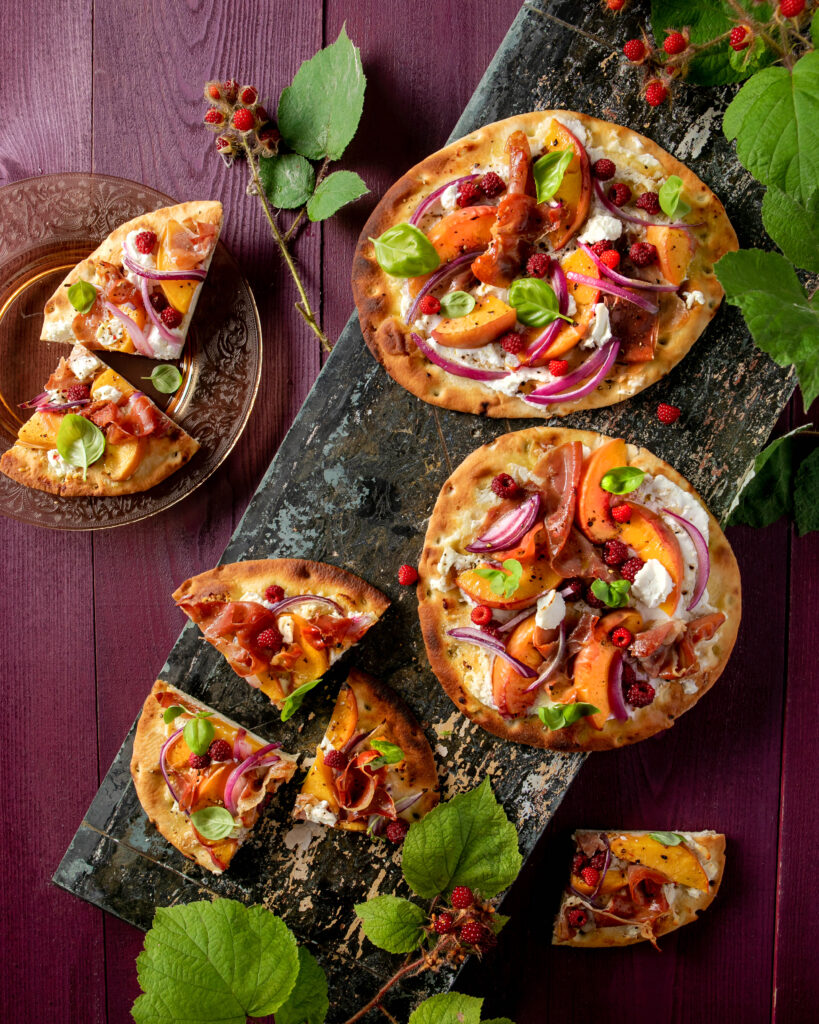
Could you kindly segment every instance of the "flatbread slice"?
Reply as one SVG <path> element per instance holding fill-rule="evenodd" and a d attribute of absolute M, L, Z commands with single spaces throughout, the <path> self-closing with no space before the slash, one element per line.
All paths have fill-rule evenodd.
<path fill-rule="evenodd" d="M 216 875 L 225 871 L 259 818 L 267 797 L 292 778 L 298 758 L 281 750 L 280 744 L 268 742 L 159 679 L 147 697 L 137 728 L 130 768 L 137 795 L 151 822 L 168 841 L 185 856 Z M 194 720 L 199 729 L 211 727 L 204 737 L 206 754 L 199 757 L 189 744 L 187 725 Z"/>
<path fill-rule="evenodd" d="M 116 228 L 89 257 L 77 264 L 46 303 L 41 340 L 71 344 L 79 340 L 89 348 L 140 354 L 157 359 L 175 359 L 180 356 L 222 226 L 222 205 L 217 201 L 193 201 L 145 213 Z M 82 280 L 92 287 L 81 302 L 72 303 L 68 290 Z M 192 276 L 159 281 L 156 275 L 189 272 Z"/>
<path fill-rule="evenodd" d="M 576 847 L 569 886 L 565 890 L 555 922 L 552 944 L 589 948 L 621 946 L 647 940 L 656 946 L 659 937 L 692 922 L 712 903 L 720 887 L 725 865 L 725 836 L 713 831 L 677 832 L 598 831 L 580 830 L 574 836 Z"/>
<path fill-rule="evenodd" d="M 0 457 L 0 472 L 29 487 L 66 497 L 97 496 L 109 497 L 145 491 L 155 486 L 189 461 L 199 448 L 199 443 L 167 416 L 146 396 L 80 344 L 76 344 L 67 358 L 61 358 L 44 391 L 29 404 L 35 411 L 19 430 L 17 442 Z M 85 418 L 102 431 L 106 443 L 86 468 L 63 457 L 57 446 L 58 434 L 64 418 L 69 415 Z"/>
<path fill-rule="evenodd" d="M 390 602 L 384 595 L 357 576 L 329 564 L 299 559 L 267 559 L 224 564 L 185 581 L 172 596 L 178 605 L 202 630 L 206 639 L 223 654 L 234 671 L 252 686 L 261 690 L 277 707 L 283 707 L 287 698 L 301 687 L 321 679 L 330 666 L 363 637 L 387 609 Z"/>
<path fill-rule="evenodd" d="M 316 758 L 309 771 L 295 805 L 294 817 L 344 830 L 382 834 L 391 822 L 399 821 L 408 825 L 420 819 L 439 802 L 437 772 L 432 751 L 421 727 L 409 707 L 389 686 L 354 668 L 341 689 L 324 738 L 316 750 Z"/>
<path fill-rule="evenodd" d="M 457 708 L 488 731 L 513 742 L 565 751 L 609 749 L 644 739 L 670 727 L 712 687 L 725 667 L 735 643 L 741 615 L 741 583 L 736 559 L 719 525 L 688 481 L 649 451 L 597 432 L 538 427 L 502 435 L 469 455 L 444 484 L 429 523 L 419 570 L 419 614 L 430 665 Z M 609 472 L 637 488 L 617 495 L 600 486 Z M 494 525 L 501 534 L 501 547 L 486 544 Z M 701 552 L 688 528 L 700 535 Z"/>

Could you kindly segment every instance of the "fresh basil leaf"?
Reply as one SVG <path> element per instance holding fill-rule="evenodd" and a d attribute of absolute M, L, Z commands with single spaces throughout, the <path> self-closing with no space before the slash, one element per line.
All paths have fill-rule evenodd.
<path fill-rule="evenodd" d="M 105 434 L 88 419 L 73 413 L 66 413 L 61 420 L 56 439 L 56 447 L 61 457 L 69 464 L 83 469 L 83 479 L 86 479 L 88 466 L 102 457 L 106 447 Z"/>
<path fill-rule="evenodd" d="M 521 563 L 515 559 L 507 559 L 502 563 L 504 571 L 492 568 L 479 568 L 474 570 L 475 575 L 490 580 L 490 588 L 494 594 L 506 598 L 511 597 L 519 586 L 523 568 Z"/>
<path fill-rule="evenodd" d="M 601 488 L 611 493 L 619 495 L 629 493 L 639 488 L 645 476 L 645 472 L 636 467 L 624 466 L 614 468 L 604 475 L 600 483 Z"/>
<path fill-rule="evenodd" d="M 370 746 L 379 752 L 382 756 L 373 760 L 369 763 L 369 767 L 373 769 L 379 768 L 385 765 L 395 764 L 399 763 L 405 759 L 404 751 L 397 745 L 385 740 L 378 739 L 370 740 Z"/>
<path fill-rule="evenodd" d="M 304 946 L 298 948 L 299 971 L 296 983 L 287 1000 L 275 1013 L 276 1024 L 324 1024 L 329 1007 L 328 986 L 326 974 L 314 956 Z"/>
<path fill-rule="evenodd" d="M 320 684 L 321 677 L 303 684 L 287 696 L 283 704 L 281 712 L 281 722 L 287 722 L 301 706 L 307 693 Z"/>
<path fill-rule="evenodd" d="M 374 244 L 377 263 L 384 271 L 392 276 L 410 277 L 423 275 L 436 269 L 440 264 L 440 257 L 429 239 L 416 227 L 407 223 L 401 223 L 389 229 L 376 239 L 369 238 Z"/>
<path fill-rule="evenodd" d="M 165 724 L 169 724 L 175 720 L 179 715 L 185 713 L 185 708 L 179 705 L 173 705 L 166 709 L 163 715 L 163 720 Z"/>
<path fill-rule="evenodd" d="M 480 1016 L 484 999 L 452 992 L 433 996 L 422 1002 L 410 1016 L 408 1024 L 480 1024 Z"/>
<path fill-rule="evenodd" d="M 768 354 L 780 366 L 795 365 L 806 409 L 819 394 L 819 294 L 808 297 L 801 285 L 791 264 L 781 254 L 753 249 L 727 253 L 715 264 L 715 272 L 726 293 L 726 302 L 740 308 L 756 345 Z"/>
<path fill-rule="evenodd" d="M 589 703 L 576 702 L 565 704 L 553 703 L 541 706 L 537 710 L 538 719 L 551 731 L 556 731 L 567 727 L 584 717 L 597 713 L 600 709 Z"/>
<path fill-rule="evenodd" d="M 236 823 L 231 813 L 224 807 L 214 805 L 205 807 L 191 814 L 191 822 L 198 832 L 206 839 L 216 841 L 221 840 L 229 836 L 235 827 Z"/>
<path fill-rule="evenodd" d="M 338 171 L 331 174 L 321 182 L 307 202 L 307 213 L 310 220 L 314 222 L 321 221 L 334 215 L 339 209 L 369 193 L 369 189 L 359 175 L 350 171 Z"/>
<path fill-rule="evenodd" d="M 97 294 L 97 290 L 93 285 L 86 281 L 81 279 L 69 287 L 67 291 L 67 295 L 70 303 L 79 313 L 84 314 L 88 312 L 94 304 Z"/>
<path fill-rule="evenodd" d="M 509 305 L 516 309 L 518 321 L 527 326 L 544 327 L 559 318 L 571 322 L 571 318 L 559 313 L 559 303 L 555 292 L 545 280 L 537 278 L 517 278 L 512 284 L 509 290 Z"/>
<path fill-rule="evenodd" d="M 183 733 L 183 738 L 193 753 L 200 756 L 206 753 L 214 737 L 214 727 L 208 719 L 212 712 L 201 712 L 186 723 Z"/>
<path fill-rule="evenodd" d="M 658 196 L 660 206 L 663 212 L 670 218 L 684 218 L 691 210 L 691 206 L 682 199 L 683 181 L 678 175 L 670 175 L 659 189 Z"/>
<path fill-rule="evenodd" d="M 142 379 L 150 379 L 155 388 L 162 393 L 169 394 L 176 392 L 182 384 L 183 378 L 181 373 L 178 368 L 170 364 L 163 364 L 154 368 L 149 378 Z"/>
<path fill-rule="evenodd" d="M 474 309 L 476 302 L 472 295 L 463 291 L 453 291 L 445 294 L 441 298 L 441 310 L 444 315 L 451 318 L 456 318 L 468 315 Z"/>
<path fill-rule="evenodd" d="M 272 204 L 279 209 L 294 209 L 302 206 L 312 197 L 315 186 L 315 172 L 311 164 L 302 156 L 297 153 L 284 153 L 262 161 L 259 167 L 259 173 L 265 193 Z"/>
<path fill-rule="evenodd" d="M 338 160 L 355 134 L 362 114 L 366 81 L 358 48 L 352 44 L 343 25 L 337 40 L 303 63 L 289 86 L 282 91 L 278 104 L 277 123 L 283 139 L 296 152 L 312 160 L 328 157 L 332 160 Z"/>
<path fill-rule="evenodd" d="M 487 778 L 478 787 L 439 805 L 412 826 L 404 842 L 402 864 L 405 879 L 415 893 L 424 898 L 431 898 L 460 885 L 466 885 L 489 900 L 511 884 L 519 873 L 522 861 L 518 848 L 517 831 L 494 796 Z"/>
<path fill-rule="evenodd" d="M 138 980 L 144 994 L 137 999 L 131 1012 L 137 1024 L 171 1024 L 180 1020 L 190 1024 L 245 1024 L 247 1017 L 263 1017 L 278 1012 L 295 986 L 299 969 L 299 958 L 296 940 L 284 922 L 262 906 L 248 907 L 234 900 L 220 898 L 157 909 L 152 926 L 146 936 L 144 948 L 137 959 Z"/>
<path fill-rule="evenodd" d="M 729 510 L 726 525 L 744 524 L 754 527 L 762 527 L 774 523 L 784 515 L 793 515 L 797 470 L 801 454 L 807 443 L 807 439 L 798 437 L 809 427 L 802 426 L 772 442 L 756 456 L 752 469 L 744 480 Z"/>
<path fill-rule="evenodd" d="M 680 845 L 684 840 L 684 836 L 675 832 L 669 832 L 662 831 L 658 832 L 650 832 L 648 837 L 666 847 L 672 847 Z"/>
<path fill-rule="evenodd" d="M 813 192 L 806 202 L 802 203 L 773 185 L 766 190 L 762 205 L 762 219 L 766 231 L 788 259 L 799 267 L 819 274 L 819 190 Z"/>
<path fill-rule="evenodd" d="M 420 946 L 424 933 L 422 928 L 427 916 L 425 910 L 408 900 L 390 895 L 377 896 L 355 906 L 355 911 L 361 920 L 364 933 L 375 945 L 391 953 L 406 953 Z"/>
<path fill-rule="evenodd" d="M 553 150 L 543 155 L 533 164 L 532 169 L 535 182 L 538 203 L 543 203 L 553 198 L 562 183 L 565 173 L 575 155 L 574 150 Z"/>
<path fill-rule="evenodd" d="M 609 582 L 597 579 L 591 585 L 591 590 L 595 597 L 602 601 L 610 608 L 617 608 L 625 606 L 628 602 L 630 587 L 630 581 L 622 579 Z"/>
<path fill-rule="evenodd" d="M 809 532 L 819 530 L 819 449 L 812 452 L 801 464 L 796 475 L 796 484 L 794 497 L 795 515 L 799 535 L 802 536 Z"/>

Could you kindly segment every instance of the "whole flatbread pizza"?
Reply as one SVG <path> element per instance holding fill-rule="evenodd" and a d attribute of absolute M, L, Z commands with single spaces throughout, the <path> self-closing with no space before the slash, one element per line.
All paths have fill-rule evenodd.
<path fill-rule="evenodd" d="M 708 691 L 724 669 L 736 639 L 741 613 L 741 587 L 736 559 L 721 529 L 691 485 L 674 469 L 647 450 L 595 432 L 537 427 L 503 435 L 469 455 L 444 485 L 428 525 L 418 582 L 419 613 L 430 666 L 460 711 L 492 733 L 515 742 L 566 751 L 607 749 L 642 740 L 670 726 Z"/>
<path fill-rule="evenodd" d="M 404 175 L 383 197 L 365 226 L 354 258 L 352 284 L 364 337 L 374 355 L 396 381 L 426 402 L 452 409 L 501 417 L 551 416 L 620 402 L 658 380 L 683 358 L 717 311 L 724 294 L 712 266 L 726 252 L 737 248 L 737 237 L 718 198 L 695 174 L 654 142 L 629 129 L 573 111 L 549 110 L 526 113 L 486 126 L 428 157 Z"/>

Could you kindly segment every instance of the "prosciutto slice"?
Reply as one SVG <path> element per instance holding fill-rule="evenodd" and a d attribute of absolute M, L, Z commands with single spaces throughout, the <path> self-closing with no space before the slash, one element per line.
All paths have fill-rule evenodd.
<path fill-rule="evenodd" d="M 674 619 L 658 624 L 645 631 L 638 633 L 630 647 L 630 652 L 635 658 L 644 659 L 652 656 L 662 647 L 667 647 L 674 643 L 685 633 L 686 625 L 682 620 Z"/>
<path fill-rule="evenodd" d="M 245 677 L 253 676 L 270 667 L 271 651 L 258 646 L 256 639 L 261 632 L 268 628 L 276 628 L 276 616 L 257 602 L 215 602 L 180 603 L 180 607 L 201 627 L 205 636 L 212 641 L 221 640 L 220 648 L 231 666 L 238 675 Z"/>
<path fill-rule="evenodd" d="M 552 568 L 565 580 L 577 577 L 606 579 L 614 578 L 611 570 L 605 565 L 599 552 L 594 546 L 577 528 L 570 526 L 569 534 L 560 551 L 553 555 L 551 559 Z"/>
<path fill-rule="evenodd" d="M 347 820 L 361 820 L 376 814 L 393 820 L 397 818 L 394 802 L 384 786 L 386 771 L 385 767 L 372 769 L 369 764 L 380 756 L 377 750 L 365 750 L 351 759 L 347 766 L 335 779 L 336 794 L 340 807 L 345 813 Z"/>
<path fill-rule="evenodd" d="M 359 615 L 341 618 L 328 615 L 321 615 L 303 628 L 304 637 L 314 649 L 338 648 L 344 645 L 357 643 L 367 631 L 372 622 L 372 617 L 368 615 Z"/>
<path fill-rule="evenodd" d="M 78 413 L 91 421 L 106 433 L 106 439 L 113 444 L 118 444 L 141 437 L 154 436 L 162 436 L 168 429 L 168 421 L 146 395 L 140 393 L 132 396 L 123 407 L 112 401 L 95 401 Z"/>
<path fill-rule="evenodd" d="M 549 544 L 549 550 L 553 562 L 562 551 L 572 530 L 583 461 L 582 445 L 577 441 L 552 448 L 539 460 L 534 469 L 534 475 L 544 481 L 540 488 L 545 516 L 544 524 Z M 579 572 L 569 572 L 566 576 L 583 575 Z M 587 545 L 590 550 L 591 546 L 587 541 Z M 562 571 L 556 566 L 556 571 Z"/>

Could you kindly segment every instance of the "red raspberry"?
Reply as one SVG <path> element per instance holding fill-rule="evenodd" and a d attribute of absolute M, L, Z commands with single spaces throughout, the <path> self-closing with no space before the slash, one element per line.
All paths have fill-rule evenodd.
<path fill-rule="evenodd" d="M 247 106 L 253 105 L 256 101 L 258 97 L 258 93 L 255 87 L 251 86 L 242 86 L 239 92 L 239 102 Z"/>
<path fill-rule="evenodd" d="M 231 744 L 227 741 L 223 739 L 216 739 L 211 742 L 208 750 L 208 754 L 213 762 L 223 762 L 233 758 L 233 749 Z"/>
<path fill-rule="evenodd" d="M 737 25 L 731 31 L 729 41 L 730 46 L 737 52 L 741 51 L 748 47 L 753 37 L 752 33 L 748 26 L 742 25 Z"/>
<path fill-rule="evenodd" d="M 680 408 L 666 403 L 659 403 L 657 411 L 657 416 L 659 421 L 664 424 L 669 425 L 677 421 L 681 413 Z"/>
<path fill-rule="evenodd" d="M 607 249 L 600 257 L 601 262 L 610 269 L 616 270 L 620 263 L 620 253 L 613 249 Z"/>
<path fill-rule="evenodd" d="M 586 884 L 593 888 L 597 886 L 600 878 L 600 872 L 592 866 L 589 866 L 581 870 L 580 876 Z"/>
<path fill-rule="evenodd" d="M 805 0 L 783 0 L 779 5 L 779 12 L 783 17 L 790 18 L 794 18 L 801 14 L 805 7 Z"/>
<path fill-rule="evenodd" d="M 632 245 L 629 250 L 629 257 L 632 263 L 638 267 L 645 267 L 656 261 L 657 257 L 657 248 L 653 244 L 645 242 L 637 242 Z"/>
<path fill-rule="evenodd" d="M 420 312 L 424 315 L 434 315 L 439 313 L 441 309 L 441 304 L 439 299 L 432 295 L 426 295 L 421 300 L 418 307 Z"/>
<path fill-rule="evenodd" d="M 650 683 L 638 681 L 630 686 L 625 696 L 626 701 L 633 707 L 640 708 L 650 705 L 653 701 L 655 696 L 655 689 Z"/>
<path fill-rule="evenodd" d="M 90 389 L 88 385 L 79 383 L 69 387 L 66 392 L 66 400 L 69 402 L 79 402 L 79 401 L 90 398 Z"/>
<path fill-rule="evenodd" d="M 606 5 L 610 11 L 615 12 L 619 12 L 625 5 L 625 0 L 606 0 Z"/>
<path fill-rule="evenodd" d="M 416 583 L 418 579 L 418 572 L 414 567 L 408 564 L 403 564 L 398 571 L 398 582 L 402 585 L 408 586 Z"/>
<path fill-rule="evenodd" d="M 597 608 L 601 608 L 605 606 L 605 602 L 599 599 L 593 592 L 590 585 L 585 588 L 584 600 L 590 607 Z"/>
<path fill-rule="evenodd" d="M 566 914 L 566 919 L 569 926 L 574 929 L 579 929 L 586 925 L 588 921 L 588 914 L 586 910 L 580 907 L 571 907 Z"/>
<path fill-rule="evenodd" d="M 453 931 L 454 921 L 453 915 L 445 911 L 434 916 L 433 923 L 433 927 L 435 932 L 440 935 L 450 934 Z"/>
<path fill-rule="evenodd" d="M 500 340 L 501 347 L 507 352 L 511 354 L 518 354 L 524 349 L 525 345 L 524 341 L 520 334 L 513 332 L 509 332 L 503 336 Z"/>
<path fill-rule="evenodd" d="M 152 231 L 145 230 L 138 233 L 135 238 L 134 243 L 137 251 L 143 254 L 151 254 L 157 242 L 157 235 Z"/>
<path fill-rule="evenodd" d="M 481 631 L 488 636 L 498 640 L 504 640 L 503 635 L 498 628 L 489 625 L 481 627 Z"/>
<path fill-rule="evenodd" d="M 458 187 L 456 201 L 457 206 L 463 208 L 469 206 L 479 198 L 481 193 L 480 186 L 473 180 L 461 182 Z"/>
<path fill-rule="evenodd" d="M 551 262 L 550 257 L 544 253 L 536 253 L 528 259 L 526 266 L 526 272 L 529 277 L 543 278 L 549 273 Z"/>
<path fill-rule="evenodd" d="M 616 166 L 612 160 L 604 158 L 596 161 L 593 165 L 592 170 L 595 177 L 602 181 L 610 180 L 616 172 Z"/>
<path fill-rule="evenodd" d="M 281 586 L 275 585 L 271 585 L 266 588 L 264 594 L 265 600 L 273 604 L 280 602 L 284 597 L 284 590 Z"/>
<path fill-rule="evenodd" d="M 323 759 L 324 764 L 333 769 L 340 771 L 344 770 L 347 766 L 348 762 L 348 757 L 343 751 L 335 749 L 331 749 L 324 752 Z"/>
<path fill-rule="evenodd" d="M 150 302 L 152 306 L 157 312 L 161 312 L 168 307 L 169 303 L 163 291 L 159 290 L 154 292 L 150 296 Z"/>
<path fill-rule="evenodd" d="M 215 125 L 221 125 L 225 119 L 223 113 L 216 108 L 210 108 L 205 115 L 204 119 L 205 123 Z"/>
<path fill-rule="evenodd" d="M 610 638 L 612 643 L 617 647 L 623 649 L 627 648 L 633 641 L 633 634 L 626 627 L 618 627 L 612 631 Z"/>
<path fill-rule="evenodd" d="M 489 198 L 493 198 L 501 194 L 506 188 L 506 184 L 500 176 L 494 172 L 487 172 L 479 181 L 480 186 L 485 196 Z"/>
<path fill-rule="evenodd" d="M 249 110 L 241 107 L 234 112 L 232 120 L 233 126 L 238 130 L 243 132 L 251 130 L 255 124 L 255 119 L 253 113 Z"/>
<path fill-rule="evenodd" d="M 575 854 L 572 863 L 572 874 L 580 878 L 580 872 L 589 865 L 589 858 L 579 852 Z"/>
<path fill-rule="evenodd" d="M 606 858 L 605 851 L 600 850 L 592 856 L 590 861 L 591 867 L 602 872 L 605 865 Z"/>
<path fill-rule="evenodd" d="M 492 621 L 493 613 L 492 609 L 485 605 L 480 605 L 472 609 L 470 616 L 473 623 L 479 626 L 487 626 Z"/>
<path fill-rule="evenodd" d="M 500 473 L 494 478 L 491 485 L 491 489 L 493 493 L 502 498 L 512 498 L 517 496 L 520 492 L 520 487 L 510 475 L 505 473 Z"/>
<path fill-rule="evenodd" d="M 548 365 L 548 369 L 551 374 L 556 377 L 563 377 L 568 371 L 569 365 L 567 359 L 554 359 L 549 361 Z"/>
<path fill-rule="evenodd" d="M 620 207 L 631 200 L 632 195 L 631 190 L 628 186 L 622 183 L 617 183 L 609 188 L 608 193 L 608 198 L 615 206 Z"/>
<path fill-rule="evenodd" d="M 183 319 L 183 314 L 170 305 L 164 308 L 160 314 L 160 318 L 167 327 L 172 329 L 178 327 L 181 323 Z"/>
<path fill-rule="evenodd" d="M 402 820 L 398 820 L 388 823 L 386 830 L 386 836 L 389 841 L 395 844 L 399 844 L 403 842 L 409 830 L 409 824 Z"/>
<path fill-rule="evenodd" d="M 479 946 L 484 940 L 486 935 L 486 931 L 483 925 L 475 921 L 468 921 L 460 928 L 459 937 L 464 944 L 475 946 Z"/>
<path fill-rule="evenodd" d="M 675 31 L 667 36 L 663 44 L 663 48 L 666 54 L 671 56 L 676 55 L 684 51 L 687 47 L 688 43 L 685 37 L 682 33 Z"/>
<path fill-rule="evenodd" d="M 470 907 L 474 904 L 474 896 L 471 890 L 465 886 L 458 886 L 453 889 L 450 900 L 452 906 L 456 909 L 466 909 Z"/>
<path fill-rule="evenodd" d="M 630 521 L 632 513 L 630 506 L 623 504 L 611 508 L 611 517 L 618 523 L 626 523 Z"/>
<path fill-rule="evenodd" d="M 645 564 L 641 558 L 635 556 L 629 559 L 620 566 L 619 570 L 621 577 L 633 583 L 638 572 L 642 569 Z"/>
<path fill-rule="evenodd" d="M 623 662 L 622 669 L 622 683 L 624 694 L 637 680 L 636 672 L 633 667 L 628 662 Z"/>
<path fill-rule="evenodd" d="M 625 562 L 628 558 L 628 548 L 621 540 L 610 540 L 605 542 L 603 550 L 603 558 L 606 564 L 610 566 L 616 566 Z"/>
<path fill-rule="evenodd" d="M 238 90 L 238 83 L 234 80 L 226 80 L 222 86 L 225 100 L 230 103 L 235 102 Z"/>
<path fill-rule="evenodd" d="M 647 84 L 645 94 L 646 102 L 653 107 L 658 107 L 668 98 L 668 89 L 663 83 L 656 79 L 654 79 Z"/>
<path fill-rule="evenodd" d="M 640 39 L 633 39 L 626 42 L 623 48 L 623 52 L 629 61 L 635 63 L 642 61 L 645 55 L 645 47 L 644 42 Z"/>
<path fill-rule="evenodd" d="M 274 627 L 268 627 L 260 632 L 256 639 L 258 646 L 267 649 L 278 651 L 283 645 L 283 639 L 278 629 Z"/>
<path fill-rule="evenodd" d="M 612 249 L 614 244 L 614 243 L 608 240 L 603 240 L 593 244 L 590 247 L 592 251 L 596 256 L 601 257 L 603 253 Z"/>
<path fill-rule="evenodd" d="M 644 210 L 651 215 L 658 215 L 661 211 L 657 192 L 648 191 L 641 194 L 636 201 L 636 206 Z"/>
<path fill-rule="evenodd" d="M 211 756 L 207 753 L 201 755 L 197 755 L 192 752 L 189 756 L 188 762 L 191 768 L 198 770 L 203 770 L 210 766 L 211 762 Z"/>
<path fill-rule="evenodd" d="M 566 602 L 571 602 L 577 600 L 581 597 L 583 590 L 583 584 L 581 580 L 577 579 L 572 579 L 564 582 L 563 586 L 561 587 L 560 592 Z"/>
<path fill-rule="evenodd" d="M 219 100 L 221 96 L 219 85 L 215 83 L 212 83 L 207 86 L 206 93 L 209 98 L 213 100 Z"/>

